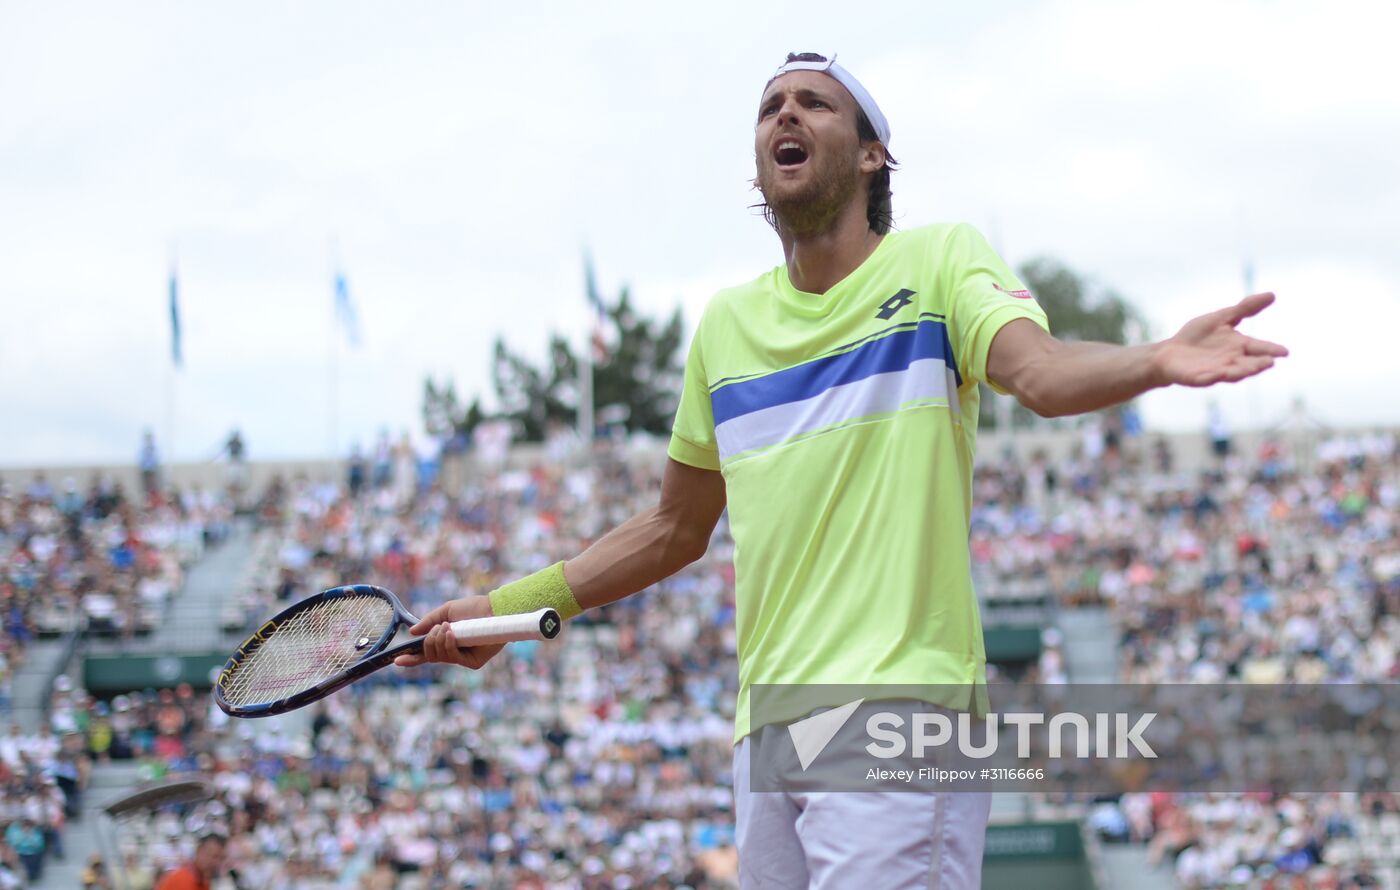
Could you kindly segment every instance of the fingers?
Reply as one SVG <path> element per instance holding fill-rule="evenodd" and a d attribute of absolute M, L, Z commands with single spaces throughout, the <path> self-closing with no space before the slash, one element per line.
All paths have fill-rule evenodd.
<path fill-rule="evenodd" d="M 451 622 L 459 619 L 486 617 L 492 615 L 489 598 L 485 596 L 469 596 L 442 604 L 428 613 L 409 629 L 412 634 L 423 637 L 423 648 L 421 654 L 407 654 L 396 657 L 395 664 L 402 667 L 413 667 L 431 663 L 451 664 L 472 669 L 479 669 L 502 649 L 503 645 L 460 647 L 451 631 Z"/>
<path fill-rule="evenodd" d="M 432 610 L 409 629 L 411 633 L 418 636 L 424 635 L 435 625 L 460 619 L 486 617 L 492 615 L 489 596 L 473 595 L 449 601 Z"/>
<path fill-rule="evenodd" d="M 426 660 L 430 662 L 469 666 L 463 657 L 463 652 L 456 644 L 455 638 L 451 632 L 449 624 L 443 623 L 432 628 L 425 637 L 423 653 Z"/>
<path fill-rule="evenodd" d="M 1256 315 L 1275 301 L 1275 295 L 1271 292 L 1249 295 L 1234 306 L 1227 310 L 1229 322 L 1232 326 L 1237 324 L 1244 319 Z"/>
<path fill-rule="evenodd" d="M 417 636 L 423 635 L 436 625 L 451 620 L 450 612 L 453 602 L 447 602 L 431 610 L 410 628 L 410 633 Z"/>
<path fill-rule="evenodd" d="M 1252 338 L 1246 338 L 1244 349 L 1246 355 L 1253 356 L 1268 356 L 1277 358 L 1289 356 L 1289 352 L 1286 347 L 1269 341 L 1265 341 Z"/>
<path fill-rule="evenodd" d="M 504 644 L 495 644 L 497 645 L 477 646 L 457 650 L 464 655 L 466 666 L 472 669 L 479 669 L 504 648 Z"/>
<path fill-rule="evenodd" d="M 1260 373 L 1272 367 L 1274 363 L 1273 358 L 1268 356 L 1246 356 L 1235 359 L 1223 372 L 1220 378 L 1220 382 L 1237 382 Z"/>
<path fill-rule="evenodd" d="M 429 630 L 424 637 L 422 653 L 401 655 L 395 659 L 395 664 L 404 667 L 413 667 L 431 663 L 449 664 L 472 669 L 479 669 L 504 648 L 503 644 L 463 648 L 459 646 L 448 623 L 440 623 Z"/>
<path fill-rule="evenodd" d="M 1256 375 L 1272 367 L 1274 363 L 1274 355 L 1253 355 L 1239 354 L 1219 363 L 1213 362 L 1207 366 L 1198 366 L 1177 378 L 1177 382 L 1190 387 L 1206 387 L 1219 383 L 1233 383 Z"/>

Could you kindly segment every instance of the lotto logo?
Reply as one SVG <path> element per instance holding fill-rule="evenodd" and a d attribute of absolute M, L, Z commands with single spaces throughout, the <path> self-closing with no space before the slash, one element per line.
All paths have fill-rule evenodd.
<path fill-rule="evenodd" d="M 916 292 L 904 287 L 881 304 L 875 317 L 884 320 L 892 318 L 899 310 L 913 302 L 911 298 Z"/>

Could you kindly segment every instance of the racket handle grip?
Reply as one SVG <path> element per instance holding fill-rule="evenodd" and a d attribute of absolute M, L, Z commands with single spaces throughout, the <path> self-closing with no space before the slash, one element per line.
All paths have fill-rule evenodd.
<path fill-rule="evenodd" d="M 555 638 L 559 634 L 563 621 L 554 609 L 544 608 L 536 612 L 460 620 L 451 623 L 451 630 L 460 645 L 488 645 L 527 640 L 547 640 Z"/>

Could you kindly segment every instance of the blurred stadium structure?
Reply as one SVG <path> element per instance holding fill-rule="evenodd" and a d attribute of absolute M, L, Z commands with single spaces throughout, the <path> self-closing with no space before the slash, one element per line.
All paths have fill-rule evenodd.
<path fill-rule="evenodd" d="M 572 554 L 654 497 L 665 452 L 655 441 L 601 443 L 586 456 L 565 440 L 443 466 L 411 464 L 364 477 L 355 496 L 343 463 L 256 464 L 236 505 L 220 465 L 174 466 L 148 499 L 136 468 L 0 470 L 0 588 L 5 706 L 16 722 L 0 742 L 0 822 L 30 818 L 45 831 L 45 875 L 30 886 L 82 887 L 81 866 L 94 851 L 105 859 L 117 887 L 144 888 L 209 828 L 232 832 L 231 854 L 246 887 L 721 888 L 735 885 L 729 756 L 735 679 L 731 547 L 723 521 L 704 560 L 646 593 L 577 619 L 560 645 L 518 644 L 482 672 L 392 672 L 339 695 L 323 708 L 274 720 L 232 724 L 208 703 L 209 674 L 253 623 L 281 603 L 342 582 L 370 580 L 396 590 L 419 612 L 462 589 L 480 590 Z M 991 660 L 998 673 L 1049 682 L 1394 680 L 1400 673 L 1400 452 L 1393 432 L 1329 433 L 1303 426 L 1236 438 L 1223 458 L 1205 437 L 1105 437 L 1097 430 L 982 437 L 971 544 Z M 1003 794 L 995 801 L 984 887 L 1400 887 L 1400 799 L 1395 795 L 1125 795 L 1109 801 Z M 141 783 L 184 772 L 202 775 L 218 792 L 210 802 L 121 815 L 114 849 L 99 849 L 98 810 Z M 0 851 L 0 888 L 24 874 L 14 834 Z"/>

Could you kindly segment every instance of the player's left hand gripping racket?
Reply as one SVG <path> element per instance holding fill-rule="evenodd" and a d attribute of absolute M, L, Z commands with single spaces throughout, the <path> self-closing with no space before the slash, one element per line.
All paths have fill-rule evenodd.
<path fill-rule="evenodd" d="M 399 655 L 422 651 L 423 636 L 389 648 L 399 630 L 418 623 L 392 592 L 369 584 L 333 588 L 307 598 L 277 614 L 237 648 L 214 685 L 214 697 L 220 708 L 233 717 L 265 717 L 300 708 L 323 698 L 389 664 Z M 555 639 L 563 625 L 559 614 L 550 608 L 531 613 L 460 620 L 450 624 L 455 638 L 464 646 L 486 645 L 525 640 Z"/>

